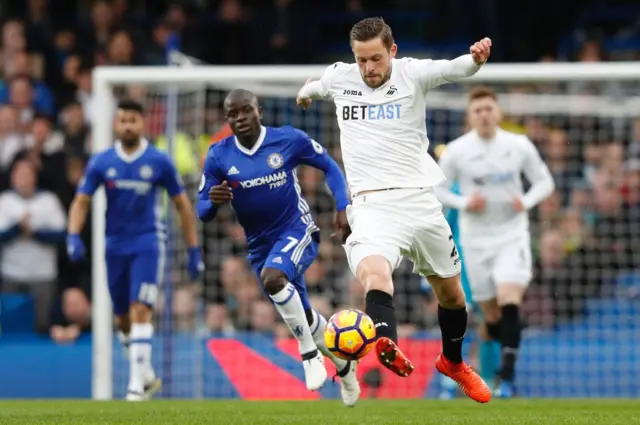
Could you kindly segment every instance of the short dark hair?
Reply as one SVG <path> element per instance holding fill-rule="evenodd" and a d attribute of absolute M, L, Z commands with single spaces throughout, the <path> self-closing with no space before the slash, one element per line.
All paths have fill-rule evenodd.
<path fill-rule="evenodd" d="M 27 82 L 31 87 L 32 83 L 32 79 L 28 74 L 24 74 L 20 73 L 22 74 L 17 74 L 11 77 L 9 81 L 8 80 L 9 85 L 11 85 L 16 82 L 22 81 Z"/>
<path fill-rule="evenodd" d="M 141 103 L 131 99 L 123 99 L 118 102 L 117 108 L 126 111 L 131 111 L 136 112 L 140 114 L 144 114 L 144 109 Z"/>
<path fill-rule="evenodd" d="M 490 98 L 497 101 L 497 95 L 493 88 L 486 86 L 478 86 L 470 90 L 468 97 L 469 102 L 476 100 L 486 98 Z"/>
<path fill-rule="evenodd" d="M 32 120 L 33 121 L 44 121 L 48 123 L 49 125 L 53 125 L 54 121 L 52 115 L 42 111 L 38 111 L 34 113 Z"/>
<path fill-rule="evenodd" d="M 374 18 L 366 18 L 356 23 L 352 28 L 350 32 L 350 44 L 355 41 L 364 42 L 372 40 L 379 37 L 387 49 L 389 49 L 393 46 L 394 42 L 392 31 L 389 25 L 385 23 L 384 19 L 380 17 L 376 17 Z"/>

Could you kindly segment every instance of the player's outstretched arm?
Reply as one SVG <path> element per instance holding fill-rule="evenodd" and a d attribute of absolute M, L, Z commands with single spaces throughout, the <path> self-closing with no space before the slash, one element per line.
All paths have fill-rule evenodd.
<path fill-rule="evenodd" d="M 308 79 L 298 93 L 296 100 L 297 105 L 305 109 L 309 108 L 313 100 L 319 100 L 327 98 L 330 95 L 331 81 L 341 63 L 338 62 L 326 68 L 320 80 L 314 81 L 312 79 Z"/>
<path fill-rule="evenodd" d="M 323 99 L 326 95 L 328 90 L 324 86 L 321 80 L 315 81 L 308 79 L 305 84 L 300 90 L 297 96 L 296 101 L 297 105 L 303 108 L 303 109 L 307 109 L 311 106 L 312 100 L 318 100 Z"/>
<path fill-rule="evenodd" d="M 409 71 L 422 85 L 425 90 L 431 89 L 447 83 L 455 82 L 472 76 L 477 73 L 480 68 L 489 58 L 491 49 L 491 40 L 487 37 L 470 46 L 470 54 L 461 56 L 452 60 L 412 60 L 408 65 Z"/>
<path fill-rule="evenodd" d="M 540 156 L 539 152 L 533 143 L 527 138 L 523 136 L 525 140 L 524 144 L 525 148 L 525 159 L 523 169 L 523 173 L 532 185 L 522 199 L 522 204 L 525 210 L 532 208 L 545 199 L 555 190 L 555 184 L 551 172 Z"/>

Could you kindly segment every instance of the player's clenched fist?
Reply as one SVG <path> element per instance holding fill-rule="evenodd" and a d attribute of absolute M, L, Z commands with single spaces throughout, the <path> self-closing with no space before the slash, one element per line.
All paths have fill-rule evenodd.
<path fill-rule="evenodd" d="M 301 95 L 301 94 L 303 90 L 301 89 L 296 99 L 296 104 L 304 109 L 308 109 L 311 106 L 312 100 L 311 98 Z M 312 80 L 313 79 L 309 79 L 305 82 L 305 86 L 309 84 Z"/>
<path fill-rule="evenodd" d="M 473 44 L 470 48 L 470 52 L 475 63 L 481 65 L 485 63 L 489 59 L 492 43 L 491 38 L 486 37 L 481 40 Z"/>
<path fill-rule="evenodd" d="M 67 252 L 69 259 L 73 262 L 78 262 L 83 260 L 85 256 L 86 249 L 82 240 L 79 234 L 68 234 L 66 242 L 67 248 Z"/>
<path fill-rule="evenodd" d="M 331 238 L 334 239 L 339 237 L 342 243 L 346 243 L 347 239 L 351 233 L 351 229 L 347 217 L 346 210 L 338 211 L 335 218 L 333 229 L 333 233 L 331 234 Z"/>
<path fill-rule="evenodd" d="M 486 205 L 486 200 L 481 194 L 475 193 L 470 196 L 465 210 L 476 213 L 481 213 L 485 211 Z"/>
<path fill-rule="evenodd" d="M 210 189 L 209 194 L 209 198 L 211 202 L 215 205 L 220 205 L 224 204 L 233 200 L 233 193 L 231 188 L 225 180 L 219 185 L 214 186 Z"/>

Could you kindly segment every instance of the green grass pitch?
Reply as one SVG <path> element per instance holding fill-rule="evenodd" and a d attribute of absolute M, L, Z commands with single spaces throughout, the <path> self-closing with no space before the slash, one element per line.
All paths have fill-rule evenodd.
<path fill-rule="evenodd" d="M 591 425 L 640 424 L 640 400 L 495 400 L 483 406 L 466 400 L 444 402 L 431 400 L 393 401 L 383 400 L 362 400 L 355 409 L 346 408 L 338 401 L 286 402 L 206 401 L 175 401 L 161 400 L 143 403 L 76 401 L 66 400 L 28 401 L 0 401 L 0 425 L 26 424 L 89 425 L 95 424 L 114 425 L 150 424 L 155 425 L 221 424 L 272 425 L 286 424 L 319 425 L 437 424 L 442 425 L 472 424 L 487 425 L 518 425 L 522 424 L 551 425 Z"/>

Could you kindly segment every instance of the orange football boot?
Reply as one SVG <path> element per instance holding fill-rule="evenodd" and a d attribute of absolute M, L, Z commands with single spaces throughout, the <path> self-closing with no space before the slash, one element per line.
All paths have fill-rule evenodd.
<path fill-rule="evenodd" d="M 463 362 L 459 364 L 454 363 L 450 361 L 442 354 L 437 357 L 435 365 L 439 372 L 455 381 L 463 392 L 470 398 L 479 403 L 486 403 L 490 401 L 491 397 L 491 390 L 481 377 L 468 365 Z"/>
<path fill-rule="evenodd" d="M 386 337 L 379 337 L 376 342 L 376 351 L 378 359 L 382 365 L 402 377 L 407 377 L 414 371 L 414 366 L 407 358 L 398 347 L 394 341 Z"/>

